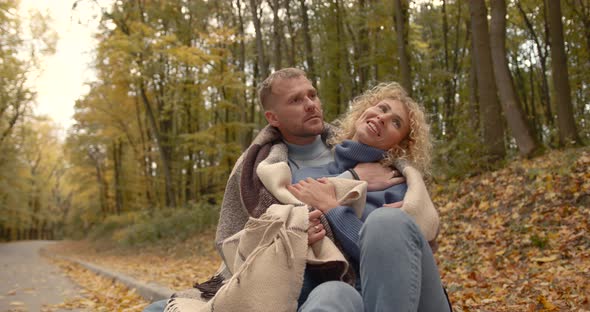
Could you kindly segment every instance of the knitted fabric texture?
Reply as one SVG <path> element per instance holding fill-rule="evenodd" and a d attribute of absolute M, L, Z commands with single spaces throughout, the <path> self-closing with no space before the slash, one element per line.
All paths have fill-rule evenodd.
<path fill-rule="evenodd" d="M 228 269 L 232 274 L 231 278 L 225 283 L 213 298 L 206 303 L 200 300 L 178 297 L 170 299 L 165 311 L 199 312 L 210 311 L 294 311 L 297 307 L 297 301 L 302 285 L 305 266 L 309 263 L 326 264 L 330 267 L 339 269 L 336 276 L 341 278 L 348 269 L 348 262 L 331 240 L 322 240 L 309 247 L 307 243 L 308 206 L 301 203 L 287 191 L 285 182 L 291 178 L 288 166 L 263 163 L 259 172 L 263 183 L 270 193 L 282 199 L 288 204 L 274 204 L 258 218 L 250 218 L 243 230 L 224 240 L 221 248 Z M 336 191 L 336 196 L 339 201 L 362 210 L 366 192 L 366 182 L 332 178 Z M 359 216 L 363 211 L 356 211 Z"/>

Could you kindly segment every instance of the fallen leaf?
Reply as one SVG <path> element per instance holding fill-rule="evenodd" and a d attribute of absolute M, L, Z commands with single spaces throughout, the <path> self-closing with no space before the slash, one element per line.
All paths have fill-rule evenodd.
<path fill-rule="evenodd" d="M 531 260 L 532 262 L 536 262 L 543 263 L 552 262 L 559 259 L 559 255 L 552 255 L 550 256 L 544 257 L 540 257 L 532 258 Z"/>

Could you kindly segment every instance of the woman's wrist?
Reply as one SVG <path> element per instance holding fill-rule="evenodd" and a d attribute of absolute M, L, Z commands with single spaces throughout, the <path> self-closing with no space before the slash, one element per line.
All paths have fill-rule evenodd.
<path fill-rule="evenodd" d="M 315 207 L 321 211 L 325 214 L 329 212 L 331 210 L 339 206 L 339 202 L 335 201 L 333 202 L 324 204 L 319 207 Z"/>

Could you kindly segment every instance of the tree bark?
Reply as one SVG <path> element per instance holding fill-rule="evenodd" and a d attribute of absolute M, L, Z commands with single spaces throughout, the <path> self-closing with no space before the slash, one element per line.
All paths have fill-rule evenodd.
<path fill-rule="evenodd" d="M 296 44 L 297 46 L 296 40 L 297 34 L 293 25 L 292 17 L 291 12 L 291 4 L 290 0 L 285 0 L 286 15 L 287 23 L 287 29 L 289 33 L 290 43 L 288 49 L 289 53 L 288 54 L 288 67 L 296 67 Z"/>
<path fill-rule="evenodd" d="M 480 109 L 480 122 L 483 132 L 483 142 L 486 148 L 486 151 L 492 162 L 501 159 L 505 156 L 504 137 L 504 126 L 501 114 L 501 109 L 497 97 L 497 88 L 495 83 L 490 50 L 490 44 L 487 17 L 487 9 L 485 5 L 485 0 L 471 0 L 469 4 L 474 44 L 477 76 L 478 89 Z"/>
<path fill-rule="evenodd" d="M 120 139 L 115 139 L 112 145 L 113 159 L 114 180 L 115 198 L 115 214 L 120 215 L 123 205 L 123 200 L 122 191 L 123 187 L 121 179 L 122 169 L 122 151 L 123 145 Z"/>
<path fill-rule="evenodd" d="M 541 42 L 533 26 L 521 4 L 518 0 L 516 4 L 530 33 L 535 44 L 536 49 L 539 56 L 541 69 L 541 101 L 543 108 L 545 119 L 548 124 L 553 124 L 553 114 L 551 108 L 551 101 L 549 93 L 549 86 L 547 76 L 547 55 L 546 42 L 545 45 L 545 49 L 543 49 Z"/>
<path fill-rule="evenodd" d="M 571 92 L 564 44 L 562 19 L 560 1 L 546 0 L 548 15 L 549 31 L 551 44 L 552 72 L 553 83 L 555 90 L 558 127 L 559 131 L 559 140 L 561 146 L 572 145 L 580 145 L 581 141 L 577 131 L 573 114 L 573 109 L 571 97 Z"/>
<path fill-rule="evenodd" d="M 258 12 L 258 7 L 257 0 L 250 0 L 250 5 L 255 31 L 255 35 L 257 55 L 257 61 L 259 68 L 261 76 L 265 78 L 269 75 L 269 73 L 265 58 L 264 51 L 264 47 L 262 37 L 262 33 L 260 19 Z"/>
<path fill-rule="evenodd" d="M 279 9 L 279 0 L 273 0 L 268 2 L 269 3 L 273 12 L 273 44 L 274 66 L 275 70 L 282 69 L 281 36 L 281 25 L 278 13 Z"/>
<path fill-rule="evenodd" d="M 412 93 L 412 85 L 410 61 L 410 57 L 408 51 L 408 31 L 409 33 L 408 24 L 408 5 L 407 0 L 394 0 L 394 15 L 397 38 L 398 53 L 401 76 L 401 84 L 410 96 Z"/>
<path fill-rule="evenodd" d="M 516 92 L 506 57 L 506 49 L 505 45 L 506 37 L 506 5 L 505 0 L 491 0 L 490 40 L 494 75 L 506 119 L 509 127 L 515 139 L 521 155 L 527 157 L 531 156 L 537 149 L 538 145 L 524 117 L 518 95 Z"/>
<path fill-rule="evenodd" d="M 312 82 L 314 86 L 317 85 L 317 72 L 315 68 L 313 51 L 312 46 L 312 42 L 310 32 L 308 11 L 307 6 L 304 0 L 300 0 L 300 4 L 302 21 L 302 26 L 304 41 L 305 53 L 306 57 L 307 69 L 307 76 Z"/>
<path fill-rule="evenodd" d="M 165 179 L 166 199 L 166 203 L 168 207 L 176 207 L 176 201 L 174 192 L 172 186 L 171 168 L 171 164 L 168 153 L 163 145 L 163 139 L 161 134 L 158 129 L 156 121 L 151 104 L 145 91 L 144 86 L 140 84 L 140 95 L 146 109 L 146 113 L 155 139 L 162 162 Z"/>
<path fill-rule="evenodd" d="M 473 39 L 473 34 L 471 34 L 470 47 L 471 51 L 470 56 L 469 86 L 469 112 L 470 116 L 479 116 L 479 101 L 478 96 L 477 67 L 477 62 L 475 54 L 475 45 Z M 473 129 L 479 129 L 479 118 L 470 118 L 468 122 L 469 126 Z M 466 22 L 466 28 L 468 33 L 472 33 L 469 27 L 470 20 Z"/>

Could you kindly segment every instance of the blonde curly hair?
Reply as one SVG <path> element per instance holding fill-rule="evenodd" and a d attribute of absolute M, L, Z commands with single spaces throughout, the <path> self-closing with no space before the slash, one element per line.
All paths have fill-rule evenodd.
<path fill-rule="evenodd" d="M 364 111 L 384 99 L 396 100 L 404 104 L 408 111 L 410 123 L 410 131 L 408 136 L 398 145 L 391 148 L 382 162 L 385 165 L 393 167 L 395 161 L 401 159 L 407 161 L 425 175 L 430 174 L 430 168 L 432 145 L 430 137 L 430 126 L 427 121 L 423 107 L 412 99 L 402 87 L 396 82 L 381 83 L 357 97 L 353 99 L 348 112 L 343 116 L 334 122 L 338 127 L 329 143 L 336 144 L 353 137 L 356 131 L 355 123 Z"/>

